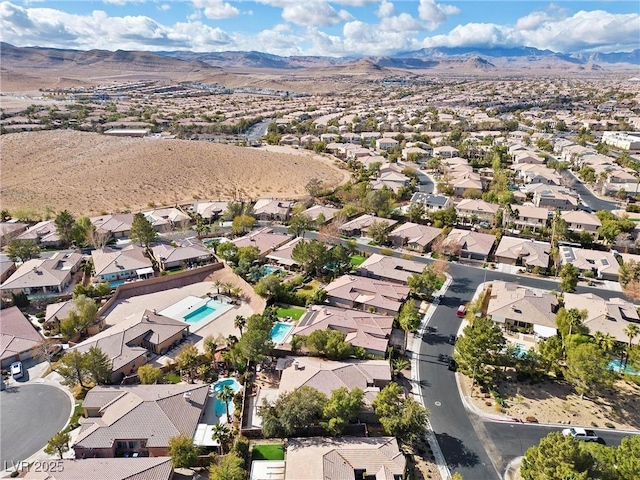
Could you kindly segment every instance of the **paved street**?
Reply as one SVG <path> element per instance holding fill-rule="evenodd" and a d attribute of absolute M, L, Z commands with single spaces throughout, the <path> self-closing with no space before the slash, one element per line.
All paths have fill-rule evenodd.
<path fill-rule="evenodd" d="M 597 197 L 580 181 L 569 171 L 565 171 L 561 173 L 563 178 L 566 182 L 566 186 L 574 189 L 580 196 L 584 204 L 596 211 L 605 210 L 611 211 L 617 208 L 617 203 L 614 201 L 606 201 Z"/>
<path fill-rule="evenodd" d="M 3 471 L 12 465 L 24 460 L 45 446 L 48 440 L 64 427 L 70 415 L 72 407 L 70 398 L 64 391 L 51 385 L 39 384 L 22 384 L 18 382 L 11 382 L 4 391 L 0 392 L 0 459 Z"/>

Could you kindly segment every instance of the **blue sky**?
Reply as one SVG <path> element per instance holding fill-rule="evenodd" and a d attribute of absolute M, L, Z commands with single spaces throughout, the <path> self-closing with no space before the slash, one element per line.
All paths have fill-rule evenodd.
<path fill-rule="evenodd" d="M 255 1 L 205 0 L 135 0 L 69 1 L 13 0 L 0 3 L 0 40 L 20 46 L 46 46 L 58 48 L 92 49 L 225 51 L 230 50 L 256 50 L 282 55 L 387 55 L 402 51 L 441 46 L 490 47 L 529 46 L 561 52 L 600 51 L 629 51 L 640 47 L 640 17 L 638 1 L 615 1 L 549 2 L 516 0 L 493 2 L 479 0 L 457 1 L 415 0 L 259 0 Z"/>

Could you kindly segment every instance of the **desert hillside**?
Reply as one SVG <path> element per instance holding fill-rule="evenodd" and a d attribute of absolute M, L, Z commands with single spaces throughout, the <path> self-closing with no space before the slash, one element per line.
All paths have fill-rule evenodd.
<path fill-rule="evenodd" d="M 57 210 L 67 209 L 74 213 L 96 214 L 127 209 L 136 210 L 154 204 L 160 205 L 191 201 L 196 198 L 207 199 L 231 199 L 237 196 L 246 199 L 255 199 L 260 197 L 293 198 L 305 195 L 304 187 L 313 176 L 328 184 L 335 185 L 348 178 L 347 172 L 340 170 L 329 160 L 304 151 L 297 151 L 293 154 L 274 153 L 258 149 L 191 141 L 123 138 L 113 138 L 97 134 L 72 131 L 43 131 L 0 135 L 1 168 L 1 207 L 8 210 L 25 209 L 43 210 L 47 206 Z"/>

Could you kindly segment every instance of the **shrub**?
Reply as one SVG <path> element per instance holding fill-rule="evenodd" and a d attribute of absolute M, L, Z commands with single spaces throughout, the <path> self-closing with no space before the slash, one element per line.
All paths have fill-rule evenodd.
<path fill-rule="evenodd" d="M 606 422 L 605 425 L 607 428 L 613 429 L 617 428 L 612 423 L 608 422 Z"/>
<path fill-rule="evenodd" d="M 532 416 L 527 416 L 526 418 L 526 422 L 531 423 L 538 423 L 538 421 L 536 417 Z"/>

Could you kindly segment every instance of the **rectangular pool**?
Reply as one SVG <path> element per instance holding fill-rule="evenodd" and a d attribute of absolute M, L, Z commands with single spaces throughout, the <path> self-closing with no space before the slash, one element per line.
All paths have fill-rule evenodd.
<path fill-rule="evenodd" d="M 210 304 L 206 304 L 189 313 L 183 317 L 184 321 L 188 323 L 195 323 L 200 321 L 205 318 L 209 315 L 216 312 L 216 308 L 213 308 Z"/>
<path fill-rule="evenodd" d="M 294 325 L 289 323 L 281 322 L 276 322 L 273 327 L 270 336 L 271 340 L 276 344 L 280 344 L 284 343 L 290 332 L 293 329 Z"/>

